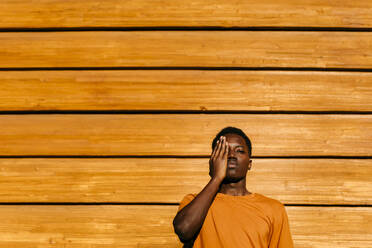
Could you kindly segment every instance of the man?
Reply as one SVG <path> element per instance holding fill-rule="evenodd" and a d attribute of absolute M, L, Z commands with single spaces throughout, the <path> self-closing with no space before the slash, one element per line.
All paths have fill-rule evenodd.
<path fill-rule="evenodd" d="M 212 152 L 209 162 L 209 174 L 211 179 L 199 194 L 189 194 L 184 197 L 179 206 L 178 212 L 173 221 L 174 230 L 185 247 L 206 248 L 293 248 L 293 243 L 290 233 L 287 214 L 283 204 L 276 200 L 267 197 L 261 194 L 249 192 L 246 188 L 246 172 L 251 169 L 252 162 L 251 157 L 251 142 L 242 130 L 234 127 L 226 127 L 217 134 L 212 143 Z"/>

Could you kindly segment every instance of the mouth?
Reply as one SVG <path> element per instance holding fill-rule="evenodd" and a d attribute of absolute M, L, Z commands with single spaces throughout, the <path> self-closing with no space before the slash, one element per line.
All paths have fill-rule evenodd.
<path fill-rule="evenodd" d="M 236 168 L 237 166 L 237 162 L 235 161 L 228 161 L 228 168 Z"/>

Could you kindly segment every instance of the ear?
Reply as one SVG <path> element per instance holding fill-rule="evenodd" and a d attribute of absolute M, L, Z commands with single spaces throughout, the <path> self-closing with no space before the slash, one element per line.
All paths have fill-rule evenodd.
<path fill-rule="evenodd" d="M 248 169 L 249 171 L 251 168 L 252 164 L 252 160 L 249 160 Z"/>

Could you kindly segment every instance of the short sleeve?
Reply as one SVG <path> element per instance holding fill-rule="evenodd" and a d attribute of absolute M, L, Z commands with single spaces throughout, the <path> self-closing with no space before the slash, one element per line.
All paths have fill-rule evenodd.
<path fill-rule="evenodd" d="M 273 230 L 271 240 L 270 238 L 270 243 L 269 248 L 293 248 L 294 246 L 292 238 L 290 231 L 288 217 L 284 205 L 280 204 L 280 206 L 275 214 L 273 226 Z"/>
<path fill-rule="evenodd" d="M 181 202 L 180 203 L 180 204 L 177 211 L 178 212 L 184 207 L 192 201 L 195 197 L 195 195 L 193 194 L 189 194 L 185 195 Z"/>

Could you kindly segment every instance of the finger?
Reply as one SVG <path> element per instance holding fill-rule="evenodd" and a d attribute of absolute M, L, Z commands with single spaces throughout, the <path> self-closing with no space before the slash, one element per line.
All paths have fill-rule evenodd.
<path fill-rule="evenodd" d="M 216 144 L 214 158 L 216 159 L 217 158 L 219 149 L 221 145 L 221 140 L 222 142 L 221 137 L 218 141 L 217 146 Z"/>
<path fill-rule="evenodd" d="M 221 144 L 221 139 L 219 139 L 218 141 L 217 139 L 216 145 L 214 149 L 214 156 L 216 156 L 218 150 Z"/>
<path fill-rule="evenodd" d="M 220 140 L 220 145 L 217 152 L 216 156 L 219 157 L 221 155 L 221 151 L 223 147 L 224 149 L 224 138 L 223 136 L 221 142 Z"/>
<path fill-rule="evenodd" d="M 219 143 L 219 140 L 218 140 L 212 152 L 211 157 L 212 159 L 216 153 L 217 148 Z"/>
<path fill-rule="evenodd" d="M 229 145 L 228 147 L 228 143 L 226 140 L 225 144 L 225 148 L 223 154 L 224 159 L 226 156 L 227 158 L 228 151 Z"/>

